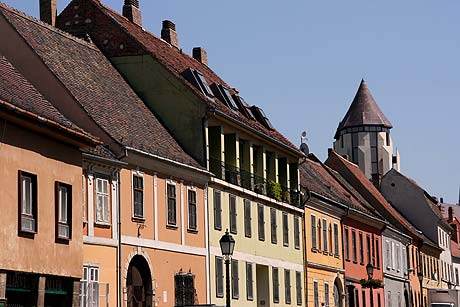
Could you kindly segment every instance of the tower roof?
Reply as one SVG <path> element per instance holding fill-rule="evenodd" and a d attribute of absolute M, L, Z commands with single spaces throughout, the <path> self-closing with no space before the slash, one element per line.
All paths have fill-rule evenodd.
<path fill-rule="evenodd" d="M 369 125 L 378 126 L 382 126 L 388 128 L 392 128 L 392 125 L 380 109 L 372 96 L 364 79 L 362 79 L 359 88 L 346 114 L 338 126 L 336 136 L 338 132 L 346 128 L 352 127 Z"/>

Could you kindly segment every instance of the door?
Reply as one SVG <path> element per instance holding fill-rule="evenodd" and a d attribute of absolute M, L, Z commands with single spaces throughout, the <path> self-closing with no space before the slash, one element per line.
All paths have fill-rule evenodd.
<path fill-rule="evenodd" d="M 269 307 L 270 305 L 270 289 L 269 270 L 267 266 L 260 265 L 256 265 L 256 283 L 257 291 L 256 295 L 257 299 L 257 306 L 260 307 Z"/>

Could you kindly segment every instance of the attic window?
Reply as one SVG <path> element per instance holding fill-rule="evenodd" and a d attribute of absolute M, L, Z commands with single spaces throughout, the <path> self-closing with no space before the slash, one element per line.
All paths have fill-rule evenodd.
<path fill-rule="evenodd" d="M 213 98 L 214 96 L 212 91 L 202 73 L 196 70 L 189 68 L 182 73 L 183 76 L 196 87 L 205 95 L 208 97 Z"/>
<path fill-rule="evenodd" d="M 228 89 L 222 85 L 214 83 L 214 84 L 210 85 L 214 93 L 222 102 L 226 103 L 228 107 L 235 111 L 238 111 L 239 109 L 237 105 L 233 99 Z"/>
<path fill-rule="evenodd" d="M 239 108 L 240 112 L 250 119 L 255 120 L 256 120 L 254 116 L 251 111 L 249 106 L 241 96 L 237 95 L 232 95 L 234 101 L 235 101 Z"/>
<path fill-rule="evenodd" d="M 260 122 L 266 127 L 271 130 L 274 130 L 274 128 L 270 121 L 267 117 L 262 109 L 256 106 L 252 106 L 251 109 L 252 112 L 255 116 L 259 122 Z"/>

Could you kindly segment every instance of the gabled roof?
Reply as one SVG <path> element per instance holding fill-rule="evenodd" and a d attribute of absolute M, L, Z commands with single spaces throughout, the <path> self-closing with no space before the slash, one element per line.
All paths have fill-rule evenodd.
<path fill-rule="evenodd" d="M 343 186 L 341 181 L 335 177 L 337 174 L 331 175 L 331 169 L 319 162 L 319 161 L 314 155 L 310 154 L 303 164 L 299 166 L 300 176 L 300 183 L 301 187 L 345 206 L 350 207 L 367 214 L 371 216 L 378 217 L 365 206 L 369 206 L 364 199 L 362 199 L 358 193 L 351 193 Z"/>
<path fill-rule="evenodd" d="M 156 155 L 192 166 L 202 168 L 198 163 L 185 152 L 134 92 L 117 71 L 95 45 L 84 41 L 0 3 L 0 12 L 32 49 L 39 56 L 49 69 L 66 88 L 83 109 L 94 121 L 101 128 L 116 142 L 122 146 L 135 148 Z"/>
<path fill-rule="evenodd" d="M 53 122 L 66 130 L 77 134 L 94 142 L 99 143 L 99 141 L 93 136 L 79 127 L 68 119 L 62 114 L 23 76 L 10 62 L 7 58 L 0 54 L 0 105 L 12 111 L 34 115 L 38 118 L 43 118 L 44 120 Z"/>
<path fill-rule="evenodd" d="M 133 55 L 151 55 L 155 59 L 200 98 L 207 105 L 210 110 L 215 110 L 227 116 L 288 148 L 300 156 L 303 155 L 296 146 L 275 129 L 269 129 L 259 122 L 246 117 L 238 111 L 234 111 L 218 99 L 211 99 L 207 97 L 192 84 L 183 77 L 182 73 L 190 68 L 197 70 L 203 74 L 208 84 L 216 83 L 225 86 L 231 94 L 236 94 L 235 90 L 222 79 L 210 68 L 206 65 L 196 60 L 181 50 L 174 47 L 160 38 L 134 23 L 110 8 L 104 5 L 99 0 L 73 0 L 61 14 L 58 18 L 58 26 L 63 29 L 80 36 L 85 31 L 91 32 L 90 27 L 93 27 L 96 22 L 95 18 L 97 13 L 101 13 L 108 18 L 104 22 L 103 29 L 107 39 L 104 39 L 105 45 L 101 42 L 94 41 L 108 57 L 126 56 Z M 108 48 L 111 43 L 112 38 L 118 35 L 122 36 L 125 43 L 124 49 L 117 48 Z M 79 5 L 84 6 L 77 26 L 74 22 L 74 7 Z M 70 25 L 66 24 L 67 21 L 62 20 L 66 16 L 72 16 L 72 21 Z M 85 18 L 92 18 L 91 24 L 84 24 Z"/>
<path fill-rule="evenodd" d="M 369 90 L 366 82 L 362 78 L 359 88 L 346 114 L 340 123 L 337 129 L 336 138 L 338 137 L 338 132 L 346 128 L 369 125 L 376 126 L 382 126 L 388 128 L 392 128 L 392 125 L 380 109 Z"/>
<path fill-rule="evenodd" d="M 331 151 L 328 158 L 325 163 L 327 165 L 337 171 L 366 198 L 369 204 L 379 211 L 384 217 L 392 223 L 397 223 L 407 230 L 413 235 L 419 237 L 419 233 L 415 227 L 390 204 L 388 202 L 380 192 L 374 185 L 365 175 L 357 165 L 342 157 L 334 151 Z"/>

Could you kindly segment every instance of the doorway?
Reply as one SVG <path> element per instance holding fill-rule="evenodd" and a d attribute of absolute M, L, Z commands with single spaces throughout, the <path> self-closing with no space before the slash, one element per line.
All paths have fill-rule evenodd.
<path fill-rule="evenodd" d="M 141 256 L 136 254 L 132 259 L 129 265 L 127 276 L 127 307 L 152 307 L 153 298 L 151 273 L 147 261 Z"/>
<path fill-rule="evenodd" d="M 269 270 L 267 266 L 261 265 L 256 265 L 256 275 L 257 297 L 257 306 L 260 307 L 270 307 L 270 303 L 269 274 Z"/>

